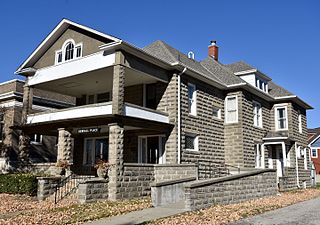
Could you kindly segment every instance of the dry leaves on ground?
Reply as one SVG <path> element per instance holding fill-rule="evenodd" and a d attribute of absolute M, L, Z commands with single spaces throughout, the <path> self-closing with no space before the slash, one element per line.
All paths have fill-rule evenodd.
<path fill-rule="evenodd" d="M 140 209 L 151 207 L 151 203 L 150 198 L 146 198 L 113 202 L 107 201 L 103 201 L 81 205 L 76 203 L 76 201 L 71 199 L 65 199 L 57 205 L 50 201 L 37 202 L 34 198 L 24 196 L 1 194 L 0 197 L 2 201 L 0 208 L 0 224 L 17 224 L 21 225 L 34 224 L 78 224 L 81 222 L 112 216 L 123 214 L 131 211 L 142 210 Z"/>
<path fill-rule="evenodd" d="M 165 225 L 177 225 L 175 224 L 184 225 L 204 225 L 208 224 L 213 225 L 225 224 L 250 216 L 275 209 L 287 206 L 295 203 L 314 198 L 320 195 L 320 189 L 309 189 L 305 190 L 295 191 L 283 193 L 279 196 L 266 197 L 264 198 L 248 201 L 242 203 L 226 205 L 216 205 L 209 208 L 187 213 L 158 220 L 150 222 L 150 224 Z"/>

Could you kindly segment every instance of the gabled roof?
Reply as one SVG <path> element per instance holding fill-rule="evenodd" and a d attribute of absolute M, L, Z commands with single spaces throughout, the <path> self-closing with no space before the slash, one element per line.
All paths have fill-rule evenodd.
<path fill-rule="evenodd" d="M 320 127 L 316 128 L 310 129 L 308 129 L 308 145 L 310 145 L 315 142 L 319 137 L 320 139 Z"/>
<path fill-rule="evenodd" d="M 25 69 L 33 65 L 58 38 L 71 26 L 75 27 L 81 30 L 85 31 L 114 42 L 118 42 L 121 41 L 121 40 L 113 36 L 106 34 L 103 33 L 88 27 L 74 22 L 67 19 L 63 19 L 49 34 L 40 44 L 31 54 L 19 67 L 15 73 L 17 74 L 24 69 Z"/>
<path fill-rule="evenodd" d="M 271 96 L 276 97 L 292 96 L 295 94 L 293 94 L 284 88 L 278 85 L 272 81 L 269 81 L 268 83 L 269 93 Z"/>

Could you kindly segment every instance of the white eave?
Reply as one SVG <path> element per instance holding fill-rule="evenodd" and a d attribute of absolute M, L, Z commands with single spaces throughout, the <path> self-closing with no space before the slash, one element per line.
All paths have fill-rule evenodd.
<path fill-rule="evenodd" d="M 114 37 L 103 33 L 88 27 L 79 24 L 71 21 L 67 19 L 63 19 L 50 33 L 40 44 L 32 53 L 21 65 L 14 74 L 20 74 L 26 66 L 28 68 L 28 64 L 32 64 L 36 62 L 41 56 L 56 40 L 69 26 L 74 26 L 100 36 L 109 39 L 119 43 L 120 39 Z"/>
<path fill-rule="evenodd" d="M 290 100 L 294 102 L 299 105 L 303 106 L 306 109 L 312 109 L 314 108 L 307 103 L 298 97 L 299 96 L 294 95 L 290 95 L 288 96 L 274 97 L 275 101 L 281 101 Z"/>

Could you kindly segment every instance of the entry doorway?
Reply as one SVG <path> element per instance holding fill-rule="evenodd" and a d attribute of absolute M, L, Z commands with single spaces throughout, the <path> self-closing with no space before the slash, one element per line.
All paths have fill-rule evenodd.
<path fill-rule="evenodd" d="M 99 159 L 108 161 L 108 155 L 109 149 L 108 138 L 106 137 L 96 137 L 92 138 L 85 138 L 84 141 L 84 157 L 83 164 L 85 165 L 89 165 L 94 166 Z"/>
<path fill-rule="evenodd" d="M 282 145 L 278 144 L 272 144 L 274 145 L 269 145 L 269 158 L 268 160 L 269 168 L 275 168 L 277 171 L 277 182 L 279 182 L 279 177 L 283 177 L 284 173 L 284 161 Z"/>
<path fill-rule="evenodd" d="M 165 136 L 141 136 L 139 137 L 138 138 L 138 163 L 157 164 L 164 164 L 165 162 Z"/>

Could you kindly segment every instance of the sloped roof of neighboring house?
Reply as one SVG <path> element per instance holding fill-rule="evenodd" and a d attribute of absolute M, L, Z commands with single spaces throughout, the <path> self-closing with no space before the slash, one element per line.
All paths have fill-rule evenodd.
<path fill-rule="evenodd" d="M 308 130 L 308 144 L 311 144 L 317 140 L 320 136 L 320 127 L 317 128 L 309 129 Z"/>

